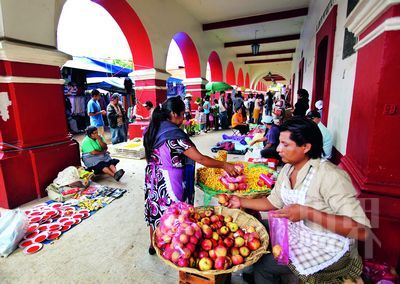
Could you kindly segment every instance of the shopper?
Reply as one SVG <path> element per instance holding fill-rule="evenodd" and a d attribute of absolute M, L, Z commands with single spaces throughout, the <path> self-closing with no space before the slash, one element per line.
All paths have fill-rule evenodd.
<path fill-rule="evenodd" d="M 116 144 L 127 141 L 126 128 L 126 113 L 122 105 L 119 101 L 119 94 L 115 93 L 111 96 L 110 104 L 107 107 L 107 118 L 109 123 L 111 134 L 112 144 Z"/>
<path fill-rule="evenodd" d="M 82 158 L 83 162 L 89 172 L 93 170 L 95 174 L 99 174 L 104 173 L 112 177 L 118 182 L 124 174 L 124 169 L 116 170 L 116 166 L 120 160 L 111 158 L 111 157 L 107 151 L 107 145 L 103 137 L 98 133 L 98 129 L 93 126 L 89 126 L 86 130 L 86 135 L 81 144 Z"/>
<path fill-rule="evenodd" d="M 227 94 L 226 104 L 228 120 L 229 125 L 231 125 L 232 117 L 234 112 L 233 105 L 233 101 L 230 93 Z"/>
<path fill-rule="evenodd" d="M 240 198 L 234 195 L 229 196 L 228 208 L 247 208 L 259 211 L 278 210 L 273 213 L 275 217 L 289 219 L 289 255 L 290 261 L 288 266 L 277 265 L 272 254 L 265 255 L 254 266 L 255 283 L 278 283 L 282 274 L 294 274 L 305 283 L 343 283 L 344 279 L 354 280 L 358 279 L 362 272 L 362 261 L 357 252 L 354 240 L 366 240 L 369 234 L 370 223 L 356 197 L 356 192 L 348 175 L 342 170 L 328 161 L 320 159 L 322 152 L 322 135 L 316 124 L 305 118 L 295 118 L 288 119 L 281 127 L 280 142 L 277 150 L 282 159 L 286 164 L 281 171 L 273 191 L 267 198 L 252 199 Z"/>
<path fill-rule="evenodd" d="M 190 93 L 186 93 L 184 100 L 185 108 L 185 118 L 187 121 L 191 119 L 191 105 L 192 95 Z"/>
<path fill-rule="evenodd" d="M 307 90 L 303 89 L 299 89 L 297 92 L 298 96 L 298 99 L 295 105 L 295 109 L 294 110 L 293 115 L 296 116 L 304 117 L 309 107 L 309 95 Z"/>
<path fill-rule="evenodd" d="M 144 135 L 144 142 L 146 158 L 148 163 L 145 172 L 145 219 L 150 229 L 150 240 L 152 237 L 153 231 L 158 225 L 163 212 L 174 202 L 184 201 L 193 204 L 194 192 L 194 175 L 195 161 L 207 167 L 217 168 L 221 168 L 231 175 L 237 175 L 237 171 L 233 165 L 228 163 L 215 160 L 200 153 L 189 137 L 180 127 L 184 119 L 184 102 L 178 97 L 173 97 L 168 99 L 162 104 L 158 105 L 154 110 L 150 124 Z M 150 243 L 149 253 L 154 255 L 155 251 L 151 241 Z"/>
<path fill-rule="evenodd" d="M 307 113 L 306 117 L 310 119 L 317 124 L 322 134 L 323 140 L 323 153 L 322 158 L 329 159 L 330 159 L 332 155 L 333 141 L 332 136 L 327 128 L 322 124 L 320 115 L 319 111 L 315 110 L 314 110 Z"/>
<path fill-rule="evenodd" d="M 87 107 L 88 116 L 90 117 L 90 125 L 96 127 L 98 131 L 98 132 L 102 137 L 104 134 L 104 126 L 103 115 L 106 115 L 106 111 L 101 109 L 99 102 L 98 102 L 100 98 L 100 93 L 97 89 L 93 89 L 91 93 L 91 98 L 88 102 Z"/>
<path fill-rule="evenodd" d="M 228 116 L 227 111 L 227 107 L 225 97 L 225 91 L 221 91 L 220 94 L 219 101 L 218 99 L 219 113 L 220 121 L 222 129 L 228 129 L 229 127 Z"/>
<path fill-rule="evenodd" d="M 206 116 L 206 131 L 210 130 L 210 118 L 211 108 L 210 97 L 211 96 L 207 95 L 206 96 L 204 99 L 203 107 L 204 113 Z"/>
<path fill-rule="evenodd" d="M 232 117 L 232 122 L 231 122 L 233 130 L 234 129 L 240 130 L 239 131 L 242 136 L 243 135 L 248 133 L 249 131 L 249 125 L 244 122 L 246 121 L 242 114 L 243 110 L 242 106 L 240 106 L 235 110 L 235 114 Z"/>

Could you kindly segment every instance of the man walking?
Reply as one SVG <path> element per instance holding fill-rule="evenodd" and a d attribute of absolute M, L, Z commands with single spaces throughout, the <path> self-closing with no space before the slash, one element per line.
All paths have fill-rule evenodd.
<path fill-rule="evenodd" d="M 100 93 L 97 89 L 93 89 L 91 93 L 91 100 L 88 101 L 87 108 L 88 115 L 90 118 L 90 125 L 96 127 L 99 135 L 104 136 L 104 123 L 103 118 L 102 116 L 106 114 L 106 111 L 101 109 L 99 102 L 98 102 L 100 98 Z"/>

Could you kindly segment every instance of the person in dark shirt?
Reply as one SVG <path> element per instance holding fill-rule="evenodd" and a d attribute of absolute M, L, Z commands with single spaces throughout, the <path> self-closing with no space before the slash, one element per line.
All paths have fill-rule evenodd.
<path fill-rule="evenodd" d="M 262 123 L 266 126 L 266 130 L 264 136 L 264 137 L 255 140 L 250 143 L 250 146 L 254 145 L 254 144 L 259 142 L 263 142 L 264 146 L 264 150 L 263 148 L 260 153 L 262 158 L 274 158 L 279 160 L 281 158 L 280 157 L 276 149 L 279 144 L 279 139 L 280 131 L 278 126 L 274 124 L 272 116 L 267 116 L 262 119 Z"/>
<path fill-rule="evenodd" d="M 309 107 L 309 93 L 304 89 L 299 89 L 297 92 L 299 98 L 296 104 L 295 103 L 295 108 L 293 114 L 294 116 L 305 117 L 307 111 Z"/>

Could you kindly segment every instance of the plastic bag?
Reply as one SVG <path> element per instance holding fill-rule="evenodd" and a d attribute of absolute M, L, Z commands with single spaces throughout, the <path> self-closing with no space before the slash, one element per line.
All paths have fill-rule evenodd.
<path fill-rule="evenodd" d="M 288 229 L 288 218 L 274 218 L 274 212 L 270 211 L 268 214 L 269 229 L 271 242 L 272 252 L 274 257 L 278 264 L 285 265 L 289 265 L 289 252 Z"/>
<path fill-rule="evenodd" d="M 0 218 L 0 256 L 6 257 L 10 254 L 17 248 L 18 244 L 22 239 L 26 233 L 28 229 L 29 222 L 28 217 L 19 209 L 14 210 L 9 210 L 2 214 Z"/>
<path fill-rule="evenodd" d="M 160 223 L 156 230 L 156 244 L 158 248 L 160 248 L 162 256 L 166 259 L 181 267 L 196 267 L 195 259 L 193 256 L 196 250 L 196 246 L 202 237 L 202 232 L 198 224 L 190 217 L 195 211 L 193 206 L 182 202 L 174 204 L 168 208 L 161 218 Z"/>

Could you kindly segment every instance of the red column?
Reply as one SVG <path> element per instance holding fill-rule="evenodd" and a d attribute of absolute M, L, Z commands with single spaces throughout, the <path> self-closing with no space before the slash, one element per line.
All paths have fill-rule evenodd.
<path fill-rule="evenodd" d="M 24 44 L 18 44 L 8 41 L 2 41 L 0 57 L 0 184 L 0 207 L 13 208 L 36 198 L 46 196 L 45 188 L 56 177 L 58 172 L 68 166 L 80 164 L 78 143 L 72 141 L 67 131 L 67 126 L 62 88 L 63 82 L 60 78 L 60 66 L 70 58 L 55 49 L 35 47 Z"/>
<path fill-rule="evenodd" d="M 400 233 L 400 152 L 398 148 L 400 137 L 400 117 L 399 113 L 400 99 L 398 92 L 399 88 L 397 83 L 400 72 L 400 55 L 399 51 L 400 41 L 400 5 L 389 4 L 388 1 L 377 1 L 361 1 L 350 16 L 347 25 L 350 31 L 354 32 L 359 39 L 356 49 L 358 53 L 355 82 L 346 154 L 342 160 L 343 167 L 350 173 L 361 192 L 361 198 L 371 198 L 379 202 L 379 207 L 365 209 L 371 212 L 371 218 L 380 222 L 375 225 L 374 233 L 381 242 L 381 247 L 375 246 L 374 252 L 374 259 L 390 262 L 393 266 L 399 261 L 400 247 L 398 240 Z"/>
<path fill-rule="evenodd" d="M 154 69 L 146 69 L 134 71 L 128 75 L 134 79 L 135 87 L 134 87 L 137 100 L 137 113 L 145 117 L 149 116 L 148 111 L 141 105 L 149 100 L 155 105 L 161 103 L 166 100 L 167 96 L 166 95 L 167 91 L 166 82 L 167 78 L 171 76 L 169 73 Z"/>

